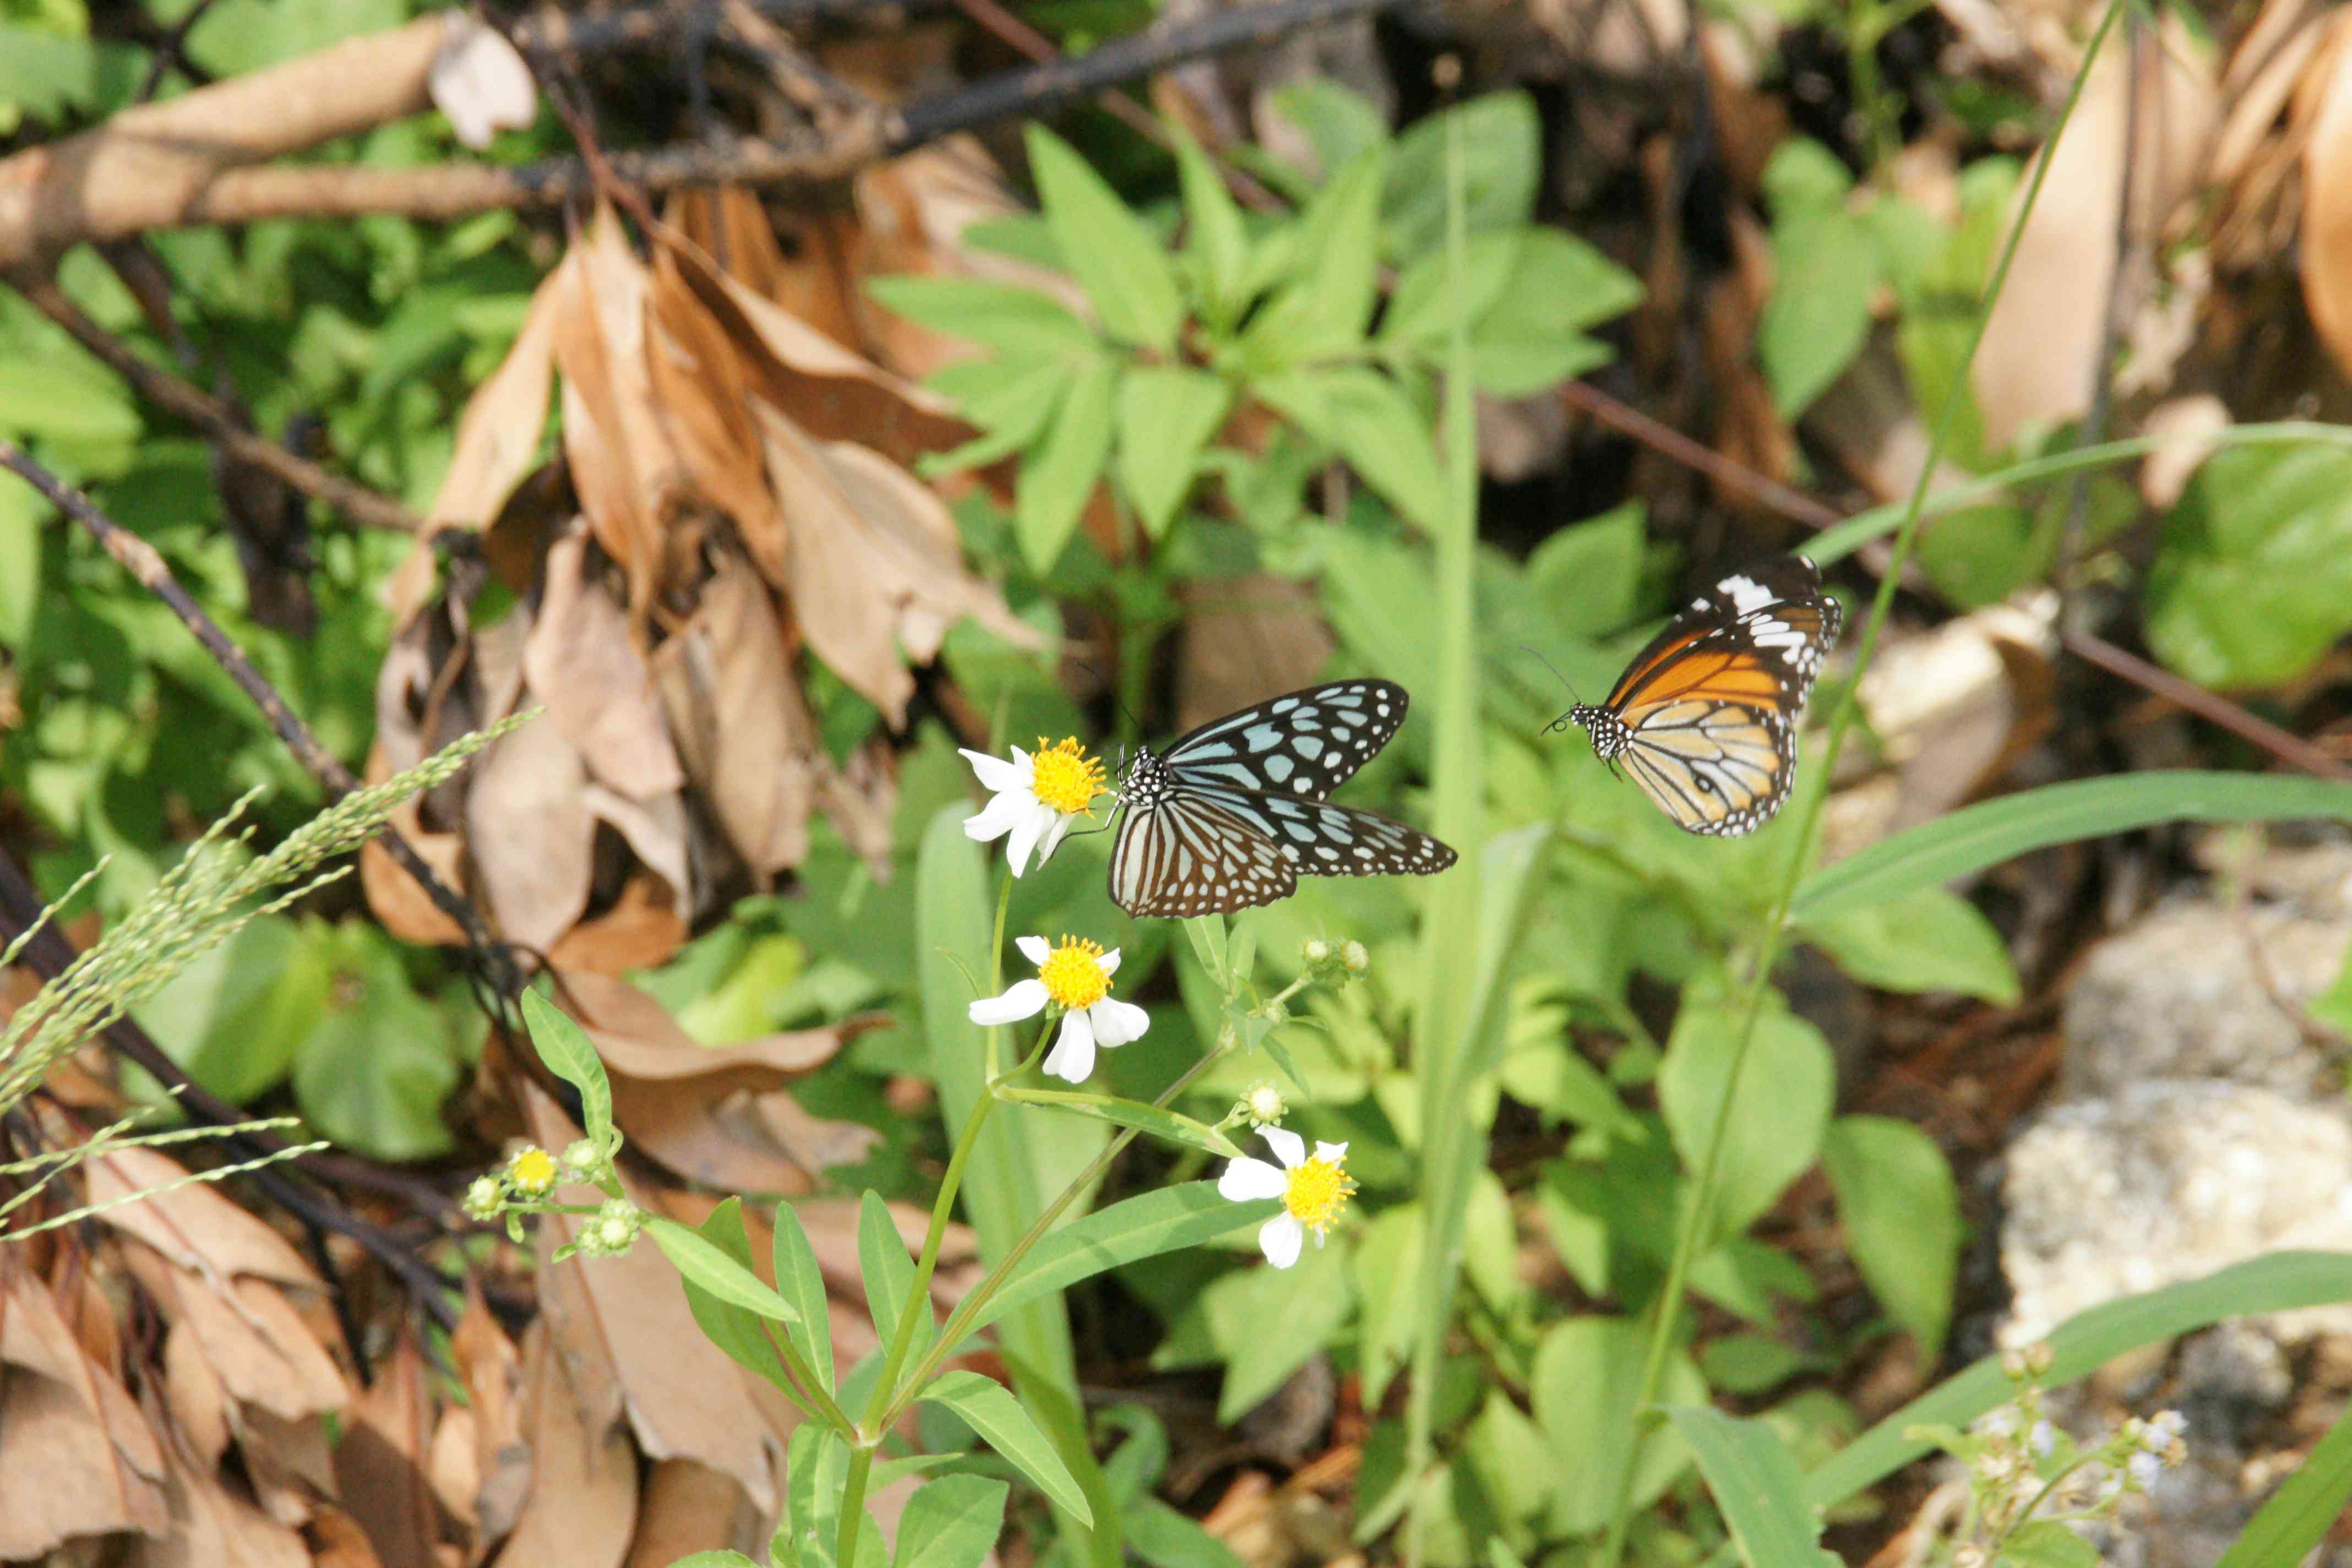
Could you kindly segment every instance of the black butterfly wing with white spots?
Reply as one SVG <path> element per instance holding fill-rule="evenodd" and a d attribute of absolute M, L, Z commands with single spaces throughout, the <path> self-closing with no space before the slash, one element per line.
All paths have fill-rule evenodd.
<path fill-rule="evenodd" d="M 1404 721 L 1410 698 L 1402 687 L 1385 680 L 1358 679 L 1328 683 L 1287 693 L 1201 726 L 1172 743 L 1163 756 L 1164 763 L 1185 779 L 1321 801 L 1381 751 Z"/>
<path fill-rule="evenodd" d="M 1454 864 L 1457 855 L 1449 846 L 1408 826 L 1375 813 L 1323 802 L 1204 786 L 1192 793 L 1244 823 L 1276 847 L 1283 858 L 1299 874 L 1339 875 L 1431 875 Z"/>
<path fill-rule="evenodd" d="M 1296 869 L 1268 837 L 1212 803 L 1185 791 L 1148 805 L 1129 805 L 1121 822 L 1109 870 L 1110 897 L 1131 915 L 1181 918 L 1247 908 L 1276 901 L 1297 890 Z"/>

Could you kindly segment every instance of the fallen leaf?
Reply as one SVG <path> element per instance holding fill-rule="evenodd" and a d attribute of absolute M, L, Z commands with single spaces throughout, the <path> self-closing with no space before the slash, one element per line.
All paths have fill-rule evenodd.
<path fill-rule="evenodd" d="M 449 464 L 426 516 L 428 538 L 420 540 L 417 554 L 430 565 L 435 559 L 428 535 L 446 527 L 485 531 L 538 460 L 548 422 L 554 363 L 553 347 L 561 287 L 553 273 L 537 289 L 519 335 L 496 371 L 476 389 L 460 416 Z M 395 605 L 395 623 L 404 626 L 414 615 L 401 615 Z"/>
<path fill-rule="evenodd" d="M 187 1328 L 230 1397 L 292 1421 L 343 1407 L 349 1392 L 339 1372 L 274 1283 L 252 1277 L 231 1281 L 181 1268 L 150 1247 L 133 1243 L 125 1247 L 125 1263 L 174 1329 Z"/>
<path fill-rule="evenodd" d="M 450 15 L 444 38 L 428 71 L 427 87 L 434 103 L 448 120 L 460 143 L 478 152 L 488 147 L 499 129 L 526 129 L 537 119 L 537 88 L 528 64 L 503 34 L 460 11 Z"/>
<path fill-rule="evenodd" d="M 342 1505 L 362 1526 L 383 1568 L 436 1568 L 436 1547 L 443 1531 L 441 1513 L 427 1478 L 426 1460 L 434 1402 L 413 1330 L 404 1325 L 390 1355 L 378 1358 L 372 1384 L 354 1404 L 332 1458 L 333 1479 Z"/>
<path fill-rule="evenodd" d="M 136 1540 L 124 1560 L 139 1568 L 208 1568 L 214 1564 L 236 1564 L 238 1568 L 311 1568 L 311 1555 L 298 1531 L 268 1517 L 251 1503 L 231 1493 L 215 1476 L 197 1469 L 194 1460 L 174 1443 L 165 1446 L 170 1529 L 161 1541 Z"/>
<path fill-rule="evenodd" d="M 318 1500 L 334 1496 L 337 1489 L 333 1457 L 324 1423 L 313 1415 L 288 1420 L 256 1405 L 235 1406 L 236 1447 L 255 1499 L 263 1512 L 277 1522 L 298 1529 L 310 1522 Z"/>
<path fill-rule="evenodd" d="M 532 1459 L 530 1496 L 496 1560 L 503 1568 L 619 1568 L 634 1531 L 638 1506 L 638 1464 L 629 1436 L 618 1424 L 618 1394 L 610 1361 L 590 1342 L 580 1354 L 561 1349 L 548 1316 L 533 1321 L 524 1337 L 525 1427 Z"/>
<path fill-rule="evenodd" d="M 677 906 L 677 896 L 658 876 L 641 870 L 630 876 L 610 907 L 573 926 L 546 952 L 551 967 L 614 975 L 660 965 L 685 944 L 689 930 Z"/>
<path fill-rule="evenodd" d="M 772 581 L 781 581 L 786 525 L 764 475 L 759 430 L 749 407 L 756 373 L 739 340 L 713 316 L 681 275 L 676 249 L 663 247 L 656 255 L 650 301 L 654 329 L 648 360 L 653 384 L 670 417 L 678 452 L 699 495 L 731 519 L 744 547 Z"/>
<path fill-rule="evenodd" d="M 2341 373 L 2352 366 L 2352 196 L 2344 184 L 2352 175 L 2352 34 L 2338 17 L 2326 63 L 2311 76 L 2314 108 L 2309 116 L 2309 137 L 2303 158 L 2303 212 L 2299 262 L 2303 292 L 2315 329 Z"/>
<path fill-rule="evenodd" d="M 731 1478 L 692 1460 L 676 1459 L 651 1465 L 646 1481 L 635 1537 L 625 1561 L 625 1568 L 666 1568 L 696 1552 L 732 1550 L 749 1554 L 761 1545 L 761 1516 L 751 1505 L 742 1487 Z"/>
<path fill-rule="evenodd" d="M 521 1356 L 490 1312 L 477 1282 L 468 1279 L 467 1305 L 450 1336 L 450 1355 L 467 1394 L 467 1414 L 478 1486 L 461 1516 L 476 1521 L 480 1541 L 499 1541 L 513 1528 L 530 1487 L 531 1454 L 523 1436 L 525 1394 Z"/>
<path fill-rule="evenodd" d="M 316 1289 L 323 1288 L 316 1274 L 283 1237 L 207 1184 L 188 1184 L 169 1192 L 159 1190 L 187 1176 L 186 1168 L 152 1149 L 121 1148 L 88 1159 L 83 1165 L 89 1205 L 100 1208 L 100 1220 L 142 1241 L 177 1266 L 204 1272 L 218 1279 L 249 1276 Z"/>
<path fill-rule="evenodd" d="M 18 1259 L 0 1257 L 0 1560 L 41 1559 L 70 1540 L 131 1531 L 159 1537 L 169 1528 L 165 1461 L 152 1428 L 125 1389 L 84 1352 L 42 1282 Z"/>
<path fill-rule="evenodd" d="M 335 1505 L 323 1503 L 315 1510 L 309 1532 L 313 1552 L 312 1568 L 383 1568 L 364 1531 L 352 1516 Z"/>
<path fill-rule="evenodd" d="M 163 1364 L 164 1399 L 189 1450 L 209 1468 L 217 1467 L 231 1440 L 229 1397 L 194 1331 L 184 1325 L 173 1327 L 164 1336 Z"/>
<path fill-rule="evenodd" d="M 633 800 L 648 801 L 681 788 L 686 777 L 673 748 L 646 660 L 634 642 L 627 616 L 588 571 L 588 540 L 576 532 L 556 541 L 546 555 L 542 595 L 524 647 L 523 667 L 530 696 L 547 706 L 549 721 L 581 755 L 592 777 Z"/>
<path fill-rule="evenodd" d="M 2146 505 L 2159 512 L 2169 510 L 2179 500 L 2190 478 L 2214 448 L 2214 438 L 2232 424 L 2228 408 L 2219 397 L 2208 393 L 2173 398 L 2150 410 L 2141 422 L 2141 435 L 2165 440 L 2142 460 L 2138 487 Z"/>
<path fill-rule="evenodd" d="M 1180 635 L 1175 688 L 1177 730 L 1183 731 L 1270 695 L 1310 684 L 1336 647 L 1312 591 L 1304 584 L 1271 574 L 1258 573 L 1241 579 L 1184 585 L 1178 594 L 1186 609 Z"/>
<path fill-rule="evenodd" d="M 582 757 L 558 724 L 535 721 L 496 740 L 472 763 L 466 808 L 466 840 L 481 892 L 503 937 L 528 950 L 545 952 L 580 919 L 592 891 L 593 824 L 583 796 L 587 774 Z"/>

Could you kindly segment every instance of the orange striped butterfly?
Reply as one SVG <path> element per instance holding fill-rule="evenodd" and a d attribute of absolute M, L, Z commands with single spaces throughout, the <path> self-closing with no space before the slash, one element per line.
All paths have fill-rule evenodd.
<path fill-rule="evenodd" d="M 1621 767 L 1666 816 L 1685 831 L 1710 836 L 1743 836 L 1772 818 L 1790 794 L 1795 762 L 1795 724 L 1822 661 L 1842 629 L 1842 606 L 1822 590 L 1819 569 L 1802 557 L 1790 555 L 1731 573 L 1697 598 L 1635 657 L 1601 705 L 1578 703 L 1547 727 L 1547 734 L 1574 723 L 1589 731 L 1596 754 L 1615 771 Z"/>

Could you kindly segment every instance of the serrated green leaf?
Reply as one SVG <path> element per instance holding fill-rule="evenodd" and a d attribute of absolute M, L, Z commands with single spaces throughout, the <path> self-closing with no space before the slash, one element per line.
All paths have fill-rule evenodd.
<path fill-rule="evenodd" d="M 1049 1500 L 1089 1526 L 1095 1521 L 1081 1489 L 1042 1431 L 1006 1388 L 976 1373 L 958 1369 L 944 1373 L 920 1393 L 919 1399 L 943 1405 L 961 1416 L 990 1447 L 1029 1479 Z"/>
<path fill-rule="evenodd" d="M 1182 318 L 1181 298 L 1167 257 L 1154 235 L 1073 148 L 1034 121 L 1025 129 L 1030 163 L 1045 212 L 1065 261 L 1087 294 L 1107 331 L 1116 339 L 1172 355 Z"/>
<path fill-rule="evenodd" d="M 1038 576 L 1048 576 L 1066 548 L 1105 468 L 1113 439 L 1118 366 L 1108 358 L 1097 357 L 1086 362 L 1071 378 L 1066 392 L 1042 438 L 1022 464 L 1016 486 L 1015 520 L 1024 559 Z"/>
<path fill-rule="evenodd" d="M 1163 537 L 1193 483 L 1201 453 L 1223 421 L 1232 399 L 1232 388 L 1220 377 L 1184 366 L 1135 366 L 1120 378 L 1118 400 L 1118 425 L 1117 468 L 1121 484 L 1152 539 Z"/>

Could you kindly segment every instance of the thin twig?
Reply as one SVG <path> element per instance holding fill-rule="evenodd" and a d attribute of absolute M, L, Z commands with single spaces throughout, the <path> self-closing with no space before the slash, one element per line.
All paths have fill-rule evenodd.
<path fill-rule="evenodd" d="M 151 363 L 82 311 L 49 275 L 17 271 L 6 281 L 85 349 L 125 379 L 142 398 L 201 430 L 232 457 L 257 468 L 364 526 L 414 533 L 423 521 L 395 500 L 343 478 L 245 426 L 233 407 L 216 396 Z"/>
<path fill-rule="evenodd" d="M 330 752 L 236 645 L 180 584 L 160 553 L 146 540 L 111 520 L 79 491 L 58 479 L 12 443 L 0 442 L 0 465 L 16 473 L 89 531 L 118 563 L 170 608 L 258 710 L 290 752 L 335 798 L 360 788 L 360 781 Z M 397 829 L 387 825 L 378 840 L 440 910 L 460 926 L 495 990 L 509 998 L 520 993 L 521 978 L 509 951 L 492 936 L 471 904 L 446 886 Z"/>

